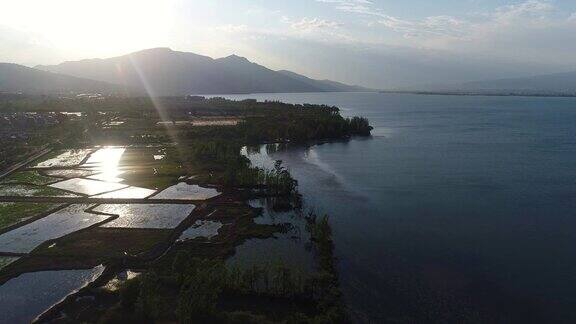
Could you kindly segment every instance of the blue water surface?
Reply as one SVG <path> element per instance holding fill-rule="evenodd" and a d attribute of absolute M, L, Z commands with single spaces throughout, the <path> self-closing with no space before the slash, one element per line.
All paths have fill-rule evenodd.
<path fill-rule="evenodd" d="M 272 158 L 283 160 L 297 180 L 308 205 L 330 215 L 336 244 L 342 287 L 355 322 L 470 323 L 576 323 L 576 98 L 438 96 L 368 93 L 318 93 L 314 94 L 274 94 L 227 96 L 236 99 L 251 98 L 298 103 L 336 104 L 346 116 L 360 115 L 367 117 L 375 128 L 372 138 L 318 145 L 308 148 L 298 147 L 274 154 Z"/>

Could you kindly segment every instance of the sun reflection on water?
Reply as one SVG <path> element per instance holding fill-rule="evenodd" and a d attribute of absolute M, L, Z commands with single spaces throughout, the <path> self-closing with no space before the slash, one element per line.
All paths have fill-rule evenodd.
<path fill-rule="evenodd" d="M 126 148 L 122 147 L 105 147 L 98 150 L 92 154 L 85 164 L 85 166 L 92 168 L 99 173 L 89 178 L 109 182 L 120 182 L 124 180 L 119 176 L 126 172 L 119 169 L 119 165 Z"/>

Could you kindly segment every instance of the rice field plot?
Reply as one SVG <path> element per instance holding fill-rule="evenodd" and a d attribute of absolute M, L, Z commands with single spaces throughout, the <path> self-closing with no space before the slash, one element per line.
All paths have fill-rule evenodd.
<path fill-rule="evenodd" d="M 102 225 L 101 227 L 108 228 L 114 227 L 127 228 L 171 229 L 175 228 L 190 215 L 195 208 L 195 205 L 187 204 L 104 204 L 96 207 L 92 210 L 103 213 L 119 215 L 119 217 Z"/>
<path fill-rule="evenodd" d="M 178 241 L 185 241 L 194 239 L 199 238 L 204 238 L 209 240 L 213 237 L 217 236 L 219 230 L 223 225 L 222 223 L 217 221 L 203 220 L 198 220 L 189 228 L 184 231 L 179 238 Z"/>
<path fill-rule="evenodd" d="M 47 216 L 0 235 L 0 252 L 17 253 L 29 253 L 44 242 L 58 238 L 104 221 L 112 217 L 107 215 L 101 215 L 89 213 L 85 211 L 91 205 L 77 204 L 59 210 Z"/>
<path fill-rule="evenodd" d="M 129 184 L 135 186 L 148 188 L 163 189 L 178 182 L 178 178 L 187 174 L 173 149 L 157 147 L 152 148 L 148 147 L 131 148 L 127 149 L 123 156 L 119 166 L 120 170 L 129 170 L 121 176 Z"/>
<path fill-rule="evenodd" d="M 92 198 L 115 199 L 144 199 L 150 196 L 157 191 L 145 188 L 135 187 L 130 186 L 126 188 L 115 191 L 102 194 L 94 196 Z"/>
<path fill-rule="evenodd" d="M 92 153 L 88 159 L 83 165 L 85 167 L 98 168 L 109 169 L 112 167 L 118 166 L 123 155 L 127 148 L 121 147 L 105 147 L 99 149 Z"/>
<path fill-rule="evenodd" d="M 129 186 L 117 183 L 109 182 L 80 178 L 74 178 L 51 184 L 50 187 L 64 190 L 84 195 L 91 196 L 122 189 L 123 189 Z"/>
<path fill-rule="evenodd" d="M 70 167 L 79 165 L 93 150 L 87 149 L 76 149 L 74 150 L 69 150 L 62 152 L 58 152 L 53 154 L 47 159 L 38 163 L 33 167 L 38 168 L 42 168 L 65 167 Z"/>
<path fill-rule="evenodd" d="M 189 200 L 207 200 L 219 196 L 221 193 L 215 189 L 211 188 L 207 188 L 201 187 L 197 185 L 190 185 L 186 183 L 182 182 L 176 185 L 169 187 L 164 190 L 153 196 L 154 199 L 166 199 Z"/>
<path fill-rule="evenodd" d="M 34 263 L 34 260 L 58 260 L 59 264 L 65 264 L 68 260 L 72 260 L 89 265 L 118 260 L 122 260 L 128 257 L 140 256 L 155 250 L 158 246 L 160 252 L 164 251 L 170 243 L 170 239 L 173 233 L 172 229 L 154 229 L 98 227 L 94 227 L 87 230 L 70 234 L 56 241 L 54 245 L 43 245 L 32 252 L 30 262 Z"/>
<path fill-rule="evenodd" d="M 100 172 L 90 176 L 88 176 L 88 179 L 104 181 L 105 182 L 112 182 L 116 183 L 123 182 L 124 178 L 119 177 L 125 173 L 126 173 L 126 171 L 116 170 L 118 169 L 113 169 L 111 170 L 99 170 L 103 172 Z"/>
<path fill-rule="evenodd" d="M 43 203 L 7 202 L 0 202 L 0 229 L 10 226 L 49 211 L 56 208 L 61 205 L 57 204 Z"/>
<path fill-rule="evenodd" d="M 4 323 L 30 323 L 38 316 L 63 299 L 98 278 L 104 272 L 104 266 L 99 266 L 94 268 L 85 270 L 72 270 L 48 271 L 25 273 L 4 283 L 0 288 L 0 311 L 1 317 L 0 321 Z"/>
<path fill-rule="evenodd" d="M 59 169 L 55 170 L 45 170 L 44 173 L 51 177 L 64 178 L 66 179 L 75 178 L 87 177 L 95 174 L 96 172 L 90 170 L 78 169 Z"/>

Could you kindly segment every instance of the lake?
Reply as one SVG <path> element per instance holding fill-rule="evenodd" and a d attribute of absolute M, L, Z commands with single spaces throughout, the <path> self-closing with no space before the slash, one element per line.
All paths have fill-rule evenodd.
<path fill-rule="evenodd" d="M 317 93 L 313 94 L 262 94 L 224 97 L 235 99 L 248 98 L 278 100 L 290 103 L 313 103 L 339 106 L 345 116 L 360 115 L 369 118 L 374 128 L 373 137 L 277 152 L 272 157 L 283 161 L 297 179 L 307 205 L 329 214 L 333 228 L 343 292 L 356 322 L 466 323 L 471 322 L 510 323 L 576 322 L 576 123 L 576 98 L 431 96 L 402 94 L 359 93 Z"/>

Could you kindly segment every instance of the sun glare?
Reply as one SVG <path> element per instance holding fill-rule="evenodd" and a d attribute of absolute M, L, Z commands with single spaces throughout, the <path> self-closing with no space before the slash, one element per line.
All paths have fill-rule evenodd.
<path fill-rule="evenodd" d="M 172 28 L 173 1 L 142 1 L 126 0 L 120 1 L 104 0 L 96 2 L 65 0 L 50 1 L 22 0 L 2 4 L 0 12 L 0 20 L 2 24 L 21 31 L 38 35 L 34 41 L 42 45 L 58 48 L 81 55 L 87 53 L 93 55 L 115 55 L 148 47 L 152 47 L 164 44 Z"/>
<path fill-rule="evenodd" d="M 85 165 L 98 172 L 99 173 L 89 178 L 109 182 L 120 182 L 124 179 L 119 178 L 120 175 L 125 173 L 119 169 L 120 161 L 126 149 L 119 147 L 106 147 L 100 149 L 92 154 Z"/>

